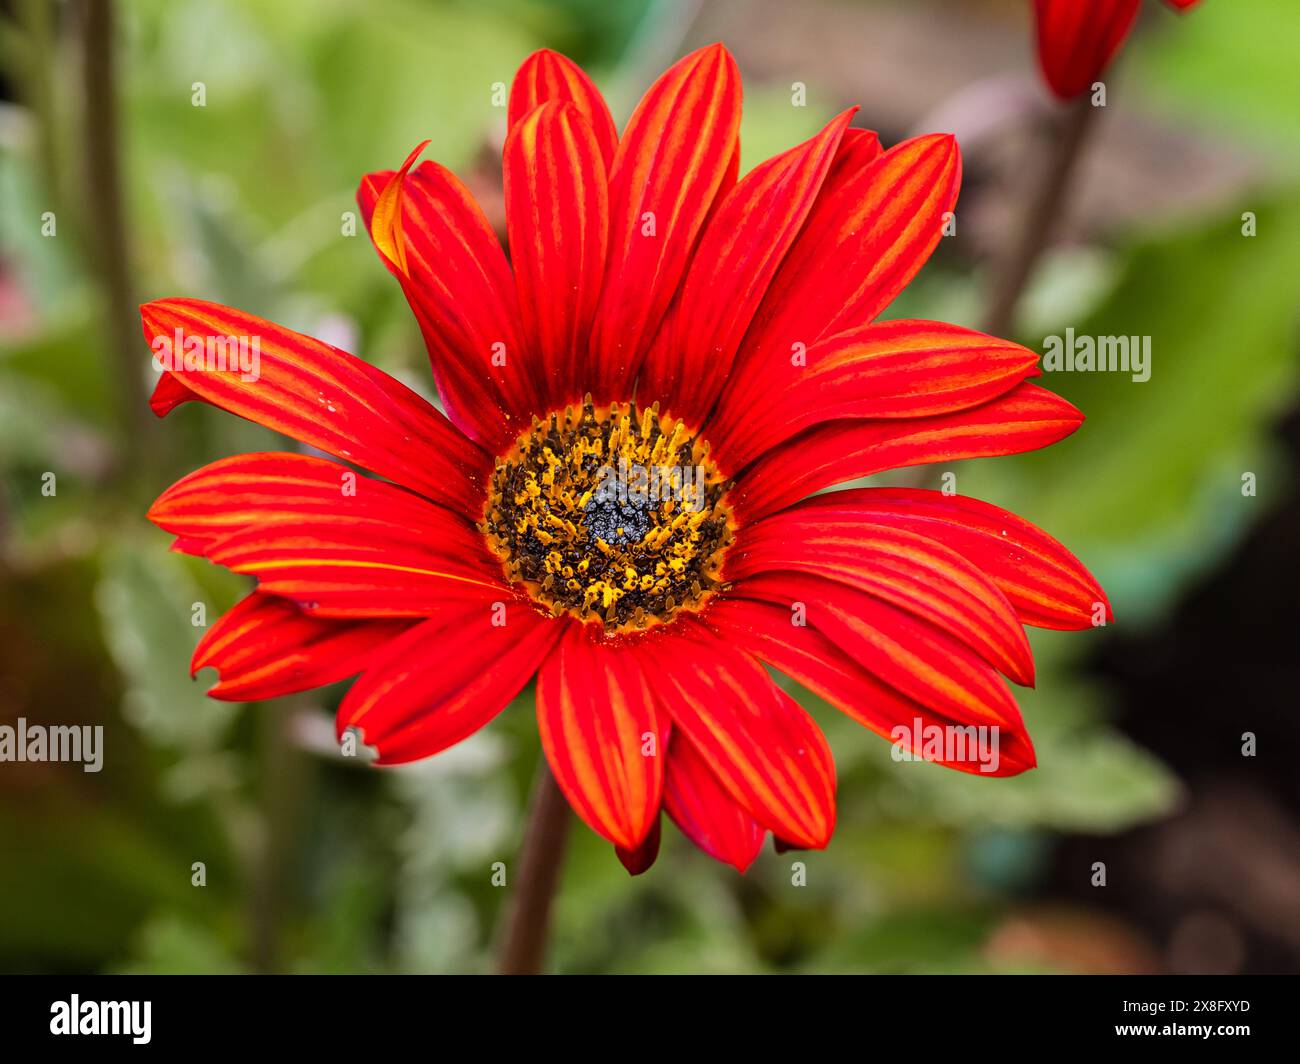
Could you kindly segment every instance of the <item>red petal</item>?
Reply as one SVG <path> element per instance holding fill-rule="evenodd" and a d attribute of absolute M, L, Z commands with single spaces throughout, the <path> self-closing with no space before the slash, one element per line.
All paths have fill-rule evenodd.
<path fill-rule="evenodd" d="M 817 136 L 753 169 L 723 200 L 708 225 L 685 278 L 677 303 L 669 314 L 648 357 L 638 384 L 638 395 L 663 401 L 667 410 L 697 426 L 703 420 L 720 391 L 757 306 L 812 207 L 855 109 L 846 110 Z"/>
<path fill-rule="evenodd" d="M 187 398 L 202 400 L 319 449 L 357 464 L 478 519 L 483 503 L 483 485 L 491 467 L 486 455 L 456 431 L 436 409 L 390 376 L 329 345 L 237 310 L 196 300 L 168 298 L 141 307 L 145 337 L 155 349 L 156 360 L 164 340 L 174 348 L 190 342 L 207 344 L 232 337 L 258 338 L 260 349 L 256 374 L 216 369 L 164 375 L 155 394 L 155 410 L 164 415 L 180 401 L 176 388 L 178 383 L 188 390 Z"/>
<path fill-rule="evenodd" d="M 616 846 L 614 851 L 630 875 L 635 876 L 642 874 L 654 864 L 660 851 L 661 837 L 660 817 L 657 812 L 647 835 L 640 845 L 633 849 Z"/>
<path fill-rule="evenodd" d="M 337 463 L 304 455 L 256 454 L 224 459 L 187 476 L 163 494 L 150 510 L 151 520 L 180 537 L 175 547 L 260 578 L 262 590 L 288 597 L 310 612 L 331 616 L 426 616 L 438 610 L 439 596 L 482 598 L 507 596 L 498 561 L 490 554 L 480 533 L 463 517 L 393 485 L 362 476 Z"/>
<path fill-rule="evenodd" d="M 390 621 L 343 622 L 311 617 L 286 600 L 254 592 L 226 612 L 208 631 L 197 646 L 191 662 L 191 674 L 209 666 L 217 669 L 221 680 L 207 692 L 210 698 L 233 701 L 251 701 L 278 697 L 337 682 L 363 670 L 379 648 L 405 631 L 410 622 Z"/>
<path fill-rule="evenodd" d="M 592 389 L 598 402 L 629 397 L 635 373 L 681 280 L 699 234 L 725 180 L 736 149 L 741 107 L 741 84 L 734 60 L 720 44 L 695 51 L 670 68 L 648 91 L 633 114 L 620 141 L 610 176 L 610 246 L 605 283 L 591 345 L 597 378 Z M 648 216 L 653 216 L 653 235 L 648 235 Z"/>
<path fill-rule="evenodd" d="M 811 513 L 833 512 L 916 532 L 942 542 L 981 568 L 1006 595 L 1023 623 L 1051 629 L 1074 630 L 1093 627 L 1098 605 L 1107 624 L 1113 618 L 1106 594 L 1086 567 L 1064 545 L 1021 517 L 976 499 L 928 490 L 903 488 L 846 489 L 812 497 L 800 506 Z"/>
<path fill-rule="evenodd" d="M 727 641 L 746 649 L 823 698 L 878 735 L 896 741 L 895 729 L 902 726 L 906 737 L 922 736 L 930 725 L 959 727 L 976 722 L 949 716 L 908 697 L 881 681 L 810 623 L 796 626 L 790 605 L 728 597 L 713 601 L 704 619 Z M 987 773 L 978 759 L 937 757 L 938 762 L 960 771 L 1001 776 L 1015 775 L 1035 765 L 1035 757 L 1028 735 L 1022 730 L 1003 728 L 999 733 L 1000 762 L 995 770 Z"/>
<path fill-rule="evenodd" d="M 669 750 L 663 806 L 677 826 L 696 846 L 715 859 L 731 865 L 743 874 L 761 851 L 766 831 L 761 824 L 747 813 L 723 787 L 702 755 L 681 732 L 673 733 Z"/>
<path fill-rule="evenodd" d="M 791 352 L 810 348 L 825 337 L 867 324 L 886 308 L 926 262 L 942 235 L 945 213 L 954 210 L 961 176 L 961 162 L 955 139 L 944 134 L 907 140 L 841 180 L 839 186 L 819 196 L 800 235 L 781 266 L 758 311 L 722 400 L 741 410 L 759 400 L 771 375 L 790 365 Z"/>
<path fill-rule="evenodd" d="M 147 515 L 159 527 L 183 538 L 187 553 L 204 554 L 206 544 L 257 524 L 282 523 L 321 515 L 329 523 L 346 516 L 404 526 L 432 536 L 450 528 L 452 534 L 470 529 L 464 519 L 432 504 L 427 499 L 385 482 L 361 475 L 340 463 L 300 454 L 271 452 L 240 455 L 213 462 L 177 481 L 158 498 Z"/>
<path fill-rule="evenodd" d="M 776 603 L 788 609 L 802 605 L 806 621 L 890 687 L 944 716 L 967 722 L 1020 731 L 1024 725 L 1016 703 L 994 670 L 963 645 L 927 623 L 858 590 L 823 578 L 791 573 L 768 573 L 747 580 L 733 588 L 733 595 Z"/>
<path fill-rule="evenodd" d="M 1035 0 L 1039 62 L 1049 86 L 1061 98 L 1068 99 L 1087 91 L 1105 69 L 1131 30 L 1140 6 L 1140 0 Z"/>
<path fill-rule="evenodd" d="M 258 577 L 259 590 L 289 598 L 313 615 L 335 617 L 434 617 L 449 600 L 481 604 L 514 598 L 488 557 L 476 531 L 433 524 L 422 530 L 371 519 L 342 516 L 266 522 L 218 539 L 206 547 L 207 558 L 234 571 Z"/>
<path fill-rule="evenodd" d="M 194 537 L 178 536 L 173 542 L 169 549 L 172 552 L 180 554 L 201 557 L 205 556 L 207 547 L 211 541 L 208 537 Z"/>
<path fill-rule="evenodd" d="M 683 620 L 637 647 L 647 672 L 660 678 L 662 703 L 726 789 L 755 819 L 778 834 L 811 848 L 824 848 L 834 829 L 835 768 L 826 740 L 810 716 L 773 682 L 764 669 L 749 655 L 729 647 L 698 622 Z"/>
<path fill-rule="evenodd" d="M 741 468 L 758 455 L 809 426 L 830 420 L 852 418 L 915 418 L 950 413 L 987 402 L 1011 389 L 1035 370 L 1038 356 L 1025 347 L 953 325 L 923 321 L 891 321 L 868 325 L 827 338 L 806 352 L 806 363 L 794 364 L 789 360 L 752 366 L 751 372 L 766 372 L 758 406 L 738 407 L 725 399 L 704 432 L 719 445 L 730 468 Z"/>
<path fill-rule="evenodd" d="M 512 84 L 508 108 L 508 122 L 511 130 L 534 109 L 550 101 L 572 104 L 587 121 L 593 131 L 606 169 L 612 164 L 618 139 L 614 122 L 604 98 L 586 73 L 575 63 L 565 56 L 549 49 L 542 49 L 531 54 L 520 67 Z"/>
<path fill-rule="evenodd" d="M 498 238 L 467 188 L 448 169 L 428 160 L 412 171 L 415 152 L 400 171 L 366 175 L 357 192 L 358 203 L 381 259 L 400 283 L 421 328 L 442 402 L 454 424 L 495 453 L 514 441 L 537 408 L 538 399 L 519 318 L 514 280 Z"/>
<path fill-rule="evenodd" d="M 412 628 L 376 656 L 339 707 L 336 728 L 340 739 L 349 727 L 361 730 L 365 743 L 379 749 L 381 764 L 398 764 L 430 756 L 468 737 L 495 717 L 523 688 L 564 631 L 565 622 L 539 615 L 522 603 L 507 610 L 505 625 L 493 624 L 500 615 L 485 604 L 460 605 Z"/>
<path fill-rule="evenodd" d="M 847 129 L 844 135 L 822 189 L 822 196 L 834 195 L 846 182 L 853 180 L 857 173 L 875 161 L 883 152 L 877 132 L 861 129 Z"/>
<path fill-rule="evenodd" d="M 737 184 L 739 175 L 740 155 L 739 139 L 737 138 L 732 154 L 717 192 L 706 216 L 703 231 L 707 231 L 708 226 L 716 215 L 726 197 L 731 193 Z"/>
<path fill-rule="evenodd" d="M 580 353 L 586 351 L 603 280 L 608 232 L 608 191 L 605 167 L 590 126 L 573 105 L 550 102 L 538 107 L 513 126 L 504 148 L 504 186 L 512 260 L 530 356 L 537 360 L 543 412 L 581 401 L 586 387 Z"/>
<path fill-rule="evenodd" d="M 595 831 L 625 850 L 636 850 L 657 818 L 661 801 L 668 718 L 656 709 L 651 686 L 634 655 L 596 635 L 593 625 L 574 625 L 539 672 L 537 690 L 538 725 L 543 749 L 558 784 L 576 813 Z"/>
<path fill-rule="evenodd" d="M 1032 684 L 1034 667 L 1028 640 L 1015 612 L 1005 596 L 977 566 L 931 537 L 873 521 L 859 514 L 841 513 L 824 506 L 810 507 L 806 503 L 766 518 L 742 530 L 727 559 L 723 580 L 740 581 L 754 574 L 781 570 L 811 573 L 855 587 L 937 626 L 981 655 L 984 659 L 1020 684 Z"/>
<path fill-rule="evenodd" d="M 177 407 L 199 397 L 181 382 L 181 378 L 169 372 L 162 372 L 158 379 L 150 400 L 150 406 L 157 417 L 165 417 Z M 146 338 L 150 335 L 146 326 Z"/>
<path fill-rule="evenodd" d="M 828 486 L 894 468 L 1016 453 L 1047 446 L 1073 433 L 1083 421 L 1083 415 L 1067 401 L 1035 385 L 1024 382 L 996 400 L 965 411 L 918 419 L 841 421 L 815 427 L 767 453 L 745 471 L 728 499 L 745 521 L 753 521 Z"/>

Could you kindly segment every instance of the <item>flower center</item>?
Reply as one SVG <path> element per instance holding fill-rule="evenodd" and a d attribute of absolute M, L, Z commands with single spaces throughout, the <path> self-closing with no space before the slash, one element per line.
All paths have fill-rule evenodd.
<path fill-rule="evenodd" d="M 557 613 L 569 612 L 584 620 L 602 620 L 608 630 L 644 627 L 670 618 L 678 609 L 697 610 L 721 583 L 717 575 L 732 537 L 725 495 L 729 486 L 710 459 L 708 443 L 691 434 L 682 422 L 660 416 L 658 405 L 638 411 L 633 402 L 595 409 L 589 395 L 579 411 L 570 406 L 535 422 L 498 461 L 490 483 L 482 530 L 511 580 L 524 583 L 532 597 Z"/>

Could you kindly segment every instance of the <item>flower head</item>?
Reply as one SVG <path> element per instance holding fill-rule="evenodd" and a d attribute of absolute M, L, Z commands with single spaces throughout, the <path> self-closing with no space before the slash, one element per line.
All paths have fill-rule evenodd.
<path fill-rule="evenodd" d="M 1049 87 L 1060 98 L 1069 99 L 1087 91 L 1105 70 L 1128 36 L 1137 17 L 1142 0 L 1034 0 L 1039 61 Z M 1165 0 L 1173 8 L 1184 10 L 1194 6 L 1200 0 Z"/>
<path fill-rule="evenodd" d="M 580 68 L 551 51 L 530 56 L 513 83 L 504 164 L 510 260 L 460 180 L 432 161 L 366 176 L 358 197 L 379 255 L 404 290 L 424 336 L 445 415 L 392 378 L 332 346 L 230 308 L 181 298 L 144 305 L 144 329 L 156 352 L 174 345 L 197 357 L 166 362 L 152 405 L 161 416 L 188 399 L 212 403 L 349 463 L 300 453 L 249 454 L 212 463 L 165 491 L 149 514 L 185 551 L 257 578 L 257 589 L 219 621 L 197 647 L 192 668 L 217 668 L 216 699 L 268 698 L 359 675 L 339 708 L 338 733 L 356 729 L 386 765 L 431 756 L 483 727 L 536 676 L 538 728 L 547 761 L 574 810 L 638 872 L 653 862 L 662 810 L 703 850 L 744 870 L 770 831 L 783 846 L 825 847 L 835 824 L 834 760 L 816 723 L 764 668 L 776 668 L 885 737 L 901 726 L 988 727 L 1000 736 L 999 776 L 1032 767 L 1034 751 L 1003 676 L 1030 684 L 1034 669 L 1023 625 L 1085 629 L 1108 610 L 1098 584 L 1064 547 L 1029 523 L 981 501 L 913 488 L 822 489 L 895 467 L 1025 451 L 1061 440 L 1083 420 L 1074 407 L 1034 384 L 1036 355 L 1008 341 L 938 322 L 875 320 L 928 259 L 956 202 L 961 162 L 951 136 L 923 136 L 886 150 L 845 111 L 812 138 L 737 178 L 741 80 L 730 55 L 718 45 L 689 54 L 654 83 L 620 136 L 599 93 Z M 201 357 L 236 337 L 258 338 L 257 374 Z M 968 772 L 989 768 L 941 748 L 933 758 Z"/>

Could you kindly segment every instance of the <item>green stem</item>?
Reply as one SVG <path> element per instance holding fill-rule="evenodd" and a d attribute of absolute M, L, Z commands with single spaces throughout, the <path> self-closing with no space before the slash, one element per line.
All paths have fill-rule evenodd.
<path fill-rule="evenodd" d="M 58 129 L 55 90 L 55 72 L 58 54 L 54 23 L 55 5 L 45 0 L 23 0 L 14 7 L 16 23 L 0 25 L 4 35 L 4 61 L 15 74 L 20 94 L 35 116 L 42 181 L 46 196 L 42 209 L 52 209 L 60 218 L 64 199 L 57 140 Z"/>
<path fill-rule="evenodd" d="M 251 956 L 256 969 L 267 974 L 281 970 L 284 964 L 282 927 L 291 891 L 291 870 L 311 781 L 309 761 L 291 738 L 296 713 L 301 709 L 298 698 L 269 702 L 260 707 L 260 774 L 262 781 L 257 842 L 250 854 L 251 888 L 250 892 Z"/>
<path fill-rule="evenodd" d="M 115 21 L 112 0 L 84 0 L 81 22 L 82 44 L 82 98 L 83 140 L 85 147 L 85 193 L 87 229 L 91 254 L 105 306 L 106 339 L 115 368 L 121 411 L 121 419 L 134 469 L 147 458 L 147 441 L 154 429 L 147 402 L 138 319 L 133 294 L 121 172 L 115 55 Z"/>

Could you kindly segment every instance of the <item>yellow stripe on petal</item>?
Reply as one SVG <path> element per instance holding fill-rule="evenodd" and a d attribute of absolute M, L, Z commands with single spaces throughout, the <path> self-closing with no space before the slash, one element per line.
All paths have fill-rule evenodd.
<path fill-rule="evenodd" d="M 406 258 L 405 244 L 402 234 L 402 192 L 406 176 L 420 155 L 431 141 L 426 139 L 410 153 L 400 170 L 395 173 L 381 193 L 375 205 L 371 221 L 371 236 L 378 250 L 399 269 L 404 276 L 409 276 Z"/>

